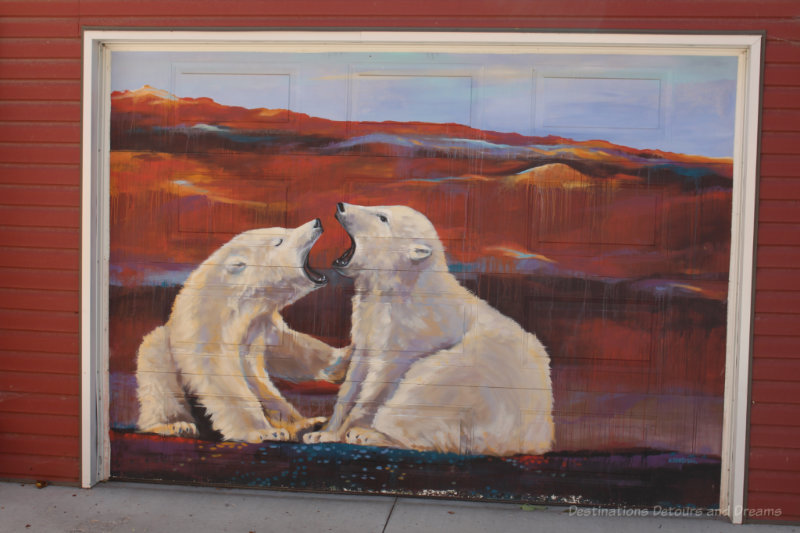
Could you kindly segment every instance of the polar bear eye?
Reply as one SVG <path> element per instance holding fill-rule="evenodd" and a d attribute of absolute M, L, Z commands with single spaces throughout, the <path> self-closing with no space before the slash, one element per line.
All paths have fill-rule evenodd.
<path fill-rule="evenodd" d="M 382 222 L 387 223 L 388 223 L 388 219 L 385 215 L 381 214 L 378 214 L 376 215 Z"/>
<path fill-rule="evenodd" d="M 236 260 L 226 264 L 225 268 L 228 272 L 232 274 L 236 274 L 242 271 L 247 265 L 245 261 L 241 260 Z"/>
<path fill-rule="evenodd" d="M 278 238 L 274 240 L 274 246 L 276 247 L 280 246 L 283 242 L 283 240 L 282 238 Z"/>

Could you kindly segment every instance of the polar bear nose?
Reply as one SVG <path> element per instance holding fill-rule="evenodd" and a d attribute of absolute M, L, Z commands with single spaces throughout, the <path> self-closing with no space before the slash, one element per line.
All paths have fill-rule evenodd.
<path fill-rule="evenodd" d="M 342 202 L 338 202 L 337 204 L 337 208 L 338 212 L 343 213 L 344 213 L 345 210 L 344 205 Z"/>
<path fill-rule="evenodd" d="M 314 229 L 321 228 L 322 228 L 322 226 L 320 218 L 316 218 L 314 222 L 314 226 L 313 227 Z"/>

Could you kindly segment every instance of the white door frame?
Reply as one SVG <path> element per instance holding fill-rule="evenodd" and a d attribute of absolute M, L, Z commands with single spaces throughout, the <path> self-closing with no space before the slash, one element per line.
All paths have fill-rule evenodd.
<path fill-rule="evenodd" d="M 82 249 L 81 278 L 81 486 L 88 487 L 109 477 L 108 398 L 108 334 L 109 184 L 110 50 L 338 50 L 342 51 L 416 49 L 443 51 L 486 51 L 488 47 L 519 51 L 565 53 L 709 54 L 739 56 L 734 152 L 732 230 L 728 307 L 720 511 L 735 523 L 741 523 L 744 513 L 750 367 L 752 341 L 755 238 L 758 176 L 757 172 L 763 35 L 759 34 L 737 34 L 733 35 L 487 32 L 294 31 L 187 31 L 85 30 L 83 37 Z"/>

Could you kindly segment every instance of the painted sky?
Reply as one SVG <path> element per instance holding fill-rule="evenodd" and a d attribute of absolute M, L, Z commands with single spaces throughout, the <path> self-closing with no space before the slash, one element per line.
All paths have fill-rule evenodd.
<path fill-rule="evenodd" d="M 481 129 L 534 135 L 558 135 L 580 140 L 601 139 L 629 146 L 716 157 L 732 157 L 733 147 L 737 59 L 733 57 L 622 55 L 382 53 L 141 52 L 113 52 L 111 90 L 132 90 L 147 85 L 184 97 L 209 97 L 220 103 L 251 108 L 283 108 L 333 120 L 455 122 Z"/>

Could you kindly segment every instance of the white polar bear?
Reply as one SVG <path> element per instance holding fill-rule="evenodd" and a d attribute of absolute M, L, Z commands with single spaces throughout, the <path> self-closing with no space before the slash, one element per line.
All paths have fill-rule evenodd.
<path fill-rule="evenodd" d="M 291 231 L 283 228 L 255 229 L 239 234 L 215 252 L 191 273 L 175 300 L 169 320 L 144 337 L 137 354 L 137 392 L 140 408 L 137 426 L 138 431 L 166 435 L 197 436 L 198 430 L 186 396 L 194 397 L 210 417 L 212 426 L 226 440 L 252 442 L 295 439 L 298 432 L 324 422 L 325 418 L 305 418 L 284 398 L 269 378 L 269 374 L 292 380 L 320 379 L 341 380 L 346 369 L 345 353 L 310 336 L 291 330 L 284 322 L 279 312 L 282 308 L 327 283 L 326 277 L 309 267 L 308 254 L 323 230 L 317 218 Z"/>
<path fill-rule="evenodd" d="M 553 404 L 549 355 L 538 339 L 459 284 L 447 268 L 443 246 L 432 223 L 422 214 L 406 206 L 368 207 L 338 203 L 336 217 L 351 237 L 351 247 L 333 265 L 338 271 L 355 279 L 350 353 L 352 358 L 332 416 L 324 430 L 303 435 L 305 443 L 338 442 L 462 453 L 499 455 L 540 454 L 551 450 L 554 441 Z"/>

